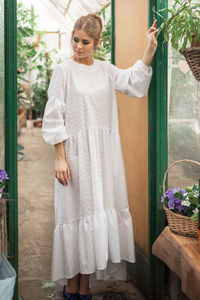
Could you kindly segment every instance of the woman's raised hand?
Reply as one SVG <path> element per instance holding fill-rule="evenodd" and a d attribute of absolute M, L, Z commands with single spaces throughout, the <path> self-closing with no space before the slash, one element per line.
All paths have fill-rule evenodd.
<path fill-rule="evenodd" d="M 158 45 L 157 38 L 157 31 L 158 33 L 157 24 L 157 20 L 155 19 L 152 26 L 149 29 L 147 33 L 148 45 L 153 51 L 155 51 Z"/>
<path fill-rule="evenodd" d="M 71 179 L 71 174 L 69 165 L 66 159 L 62 158 L 63 159 L 57 159 L 56 157 L 55 164 L 55 176 L 61 184 L 66 185 L 68 185 L 68 180 Z"/>

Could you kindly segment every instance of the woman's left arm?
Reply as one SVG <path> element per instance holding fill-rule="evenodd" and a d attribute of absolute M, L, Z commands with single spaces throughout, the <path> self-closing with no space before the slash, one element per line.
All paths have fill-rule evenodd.
<path fill-rule="evenodd" d="M 141 60 L 145 65 L 150 66 L 153 59 L 153 57 L 157 48 L 158 43 L 157 41 L 157 37 L 156 35 L 158 31 L 157 26 L 157 20 L 155 20 L 153 24 L 149 29 L 146 35 L 147 35 L 148 43 L 147 48 L 146 48 L 143 56 Z"/>
<path fill-rule="evenodd" d="M 152 67 L 150 66 L 155 52 L 157 47 L 157 39 L 156 35 L 158 31 L 156 27 L 157 21 L 156 23 L 156 19 L 153 24 L 149 29 L 147 33 L 148 44 L 143 56 L 141 59 L 137 60 L 135 64 L 130 67 L 126 69 L 122 69 L 110 63 L 109 64 L 110 69 L 109 72 L 114 84 L 115 89 L 123 94 L 127 94 L 131 97 L 141 98 L 146 96 L 150 83 L 152 75 Z"/>

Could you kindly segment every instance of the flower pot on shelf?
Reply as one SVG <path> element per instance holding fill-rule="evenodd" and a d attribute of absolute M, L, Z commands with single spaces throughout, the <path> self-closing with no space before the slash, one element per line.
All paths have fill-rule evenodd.
<path fill-rule="evenodd" d="M 184 236 L 188 236 L 197 238 L 198 236 L 197 227 L 198 229 L 198 219 L 196 219 L 196 212 L 194 212 L 195 219 L 192 218 L 186 215 L 184 215 L 185 213 L 185 205 L 189 206 L 190 205 L 186 204 L 182 202 L 187 202 L 189 203 L 189 197 L 187 201 L 185 201 L 185 197 L 189 195 L 186 191 L 180 189 L 175 188 L 171 190 L 168 190 L 165 194 L 165 183 L 167 175 L 170 169 L 174 166 L 180 163 L 185 162 L 189 162 L 197 165 L 200 166 L 200 162 L 195 161 L 186 159 L 182 160 L 179 160 L 171 164 L 166 171 L 164 175 L 163 184 L 163 196 L 161 201 L 165 203 L 163 203 L 163 207 L 165 211 L 167 218 L 168 224 L 171 231 L 177 234 L 183 235 Z M 195 193 L 198 194 L 198 198 L 199 196 L 198 187 L 196 184 L 196 188 Z M 197 213 L 198 211 L 198 203 L 196 203 L 195 206 L 195 211 L 197 208 Z M 176 196 L 177 190 L 180 196 L 180 192 L 181 193 L 181 197 Z M 168 208 L 166 205 L 166 200 L 167 198 L 167 202 Z M 174 211 L 178 209 L 179 213 Z M 191 190 L 190 189 L 190 193 L 195 191 Z M 176 190 L 176 192 L 174 195 L 174 190 Z"/>
<path fill-rule="evenodd" d="M 174 212 L 169 209 L 164 205 L 163 205 L 167 218 L 168 224 L 170 228 L 171 231 L 177 234 L 193 237 L 198 237 L 197 229 L 198 221 L 192 221 L 189 217 L 178 214 Z"/>

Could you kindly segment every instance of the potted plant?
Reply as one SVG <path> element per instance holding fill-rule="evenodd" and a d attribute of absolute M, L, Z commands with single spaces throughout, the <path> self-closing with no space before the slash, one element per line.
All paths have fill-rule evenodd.
<path fill-rule="evenodd" d="M 160 200 L 163 202 L 166 213 L 168 218 L 168 222 L 171 230 L 182 235 L 197 236 L 198 217 L 200 209 L 199 198 L 199 188 L 196 184 L 192 187 L 188 186 L 184 189 L 174 187 L 174 188 L 167 190 Z M 171 214 L 172 211 L 175 214 Z M 180 223 L 181 221 L 181 227 Z"/>
<path fill-rule="evenodd" d="M 198 80 L 200 80 L 200 74 L 199 70 L 200 66 L 200 28 L 199 24 L 200 14 L 200 3 L 192 3 L 192 0 L 174 0 L 174 3 L 171 8 L 166 8 L 162 9 L 155 13 L 160 16 L 163 21 L 160 26 L 157 34 L 158 36 L 162 30 L 163 32 L 164 42 L 168 42 L 170 40 L 173 48 L 177 50 L 183 55 L 184 55 L 191 70 L 192 70 L 194 77 Z M 160 12 L 168 12 L 168 17 L 163 17 Z"/>
<path fill-rule="evenodd" d="M 178 188 L 176 187 L 169 189 L 165 192 L 165 183 L 168 172 L 172 167 L 180 163 L 184 162 L 188 162 L 196 164 L 200 167 L 200 163 L 192 160 L 184 159 L 185 160 L 180 160 L 173 163 L 169 166 L 164 175 L 163 186 L 163 195 L 161 198 L 161 202 L 163 203 L 163 207 L 165 211 L 167 216 L 168 224 L 171 230 L 172 231 L 178 234 L 187 236 L 198 237 L 197 229 L 198 227 L 198 218 L 200 210 L 199 195 L 199 187 L 196 183 L 192 187 L 188 186 L 184 189 Z"/>
<path fill-rule="evenodd" d="M 39 45 L 42 44 L 41 37 L 44 32 L 37 30 L 37 16 L 32 5 L 30 9 L 25 8 L 23 3 L 18 2 L 17 13 L 17 17 L 18 21 L 17 24 L 17 50 L 18 72 L 18 101 L 24 104 L 26 108 L 26 124 L 27 128 L 33 128 L 34 124 L 33 118 L 33 108 L 34 104 L 32 100 L 31 93 L 31 87 L 30 76 L 34 69 L 34 65 L 33 61 L 37 56 Z"/>
<path fill-rule="evenodd" d="M 31 100 L 33 104 L 33 111 L 37 117 L 36 122 L 36 127 L 41 127 L 42 123 L 42 119 L 44 112 L 45 106 L 48 99 L 48 88 L 50 80 L 53 70 L 53 64 L 56 59 L 55 57 L 58 52 L 56 49 L 52 49 L 51 52 L 46 50 L 45 48 L 41 50 L 33 61 L 33 65 L 35 70 L 37 70 L 37 73 L 35 83 L 32 84 L 31 91 Z"/>

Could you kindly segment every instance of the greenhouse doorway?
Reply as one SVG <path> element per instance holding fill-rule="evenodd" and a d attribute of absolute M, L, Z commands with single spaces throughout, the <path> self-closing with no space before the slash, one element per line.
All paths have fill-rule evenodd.
<path fill-rule="evenodd" d="M 162 57 L 162 62 L 160 69 L 156 63 L 161 60 L 161 46 L 158 50 L 157 55 L 152 65 L 154 69 L 154 77 L 149 94 L 149 118 L 147 126 L 148 130 L 149 143 L 148 162 L 149 170 L 147 183 L 148 189 L 148 223 L 147 230 L 145 236 L 148 241 L 145 253 L 138 243 L 137 253 L 138 257 L 136 267 L 130 269 L 140 287 L 145 289 L 145 293 L 149 298 L 156 299 L 156 294 L 161 298 L 163 284 L 162 280 L 164 272 L 163 266 L 151 255 L 151 246 L 156 237 L 162 229 L 164 222 L 164 218 L 157 209 L 157 207 L 160 195 L 157 189 L 161 183 L 162 173 L 166 166 L 166 154 L 163 149 L 159 148 L 158 139 L 156 143 L 155 141 L 161 132 L 158 132 L 160 115 L 166 117 L 166 111 L 162 111 L 158 117 L 158 108 L 160 104 L 166 97 L 165 91 L 166 85 L 166 77 L 161 84 L 159 75 L 162 72 L 167 72 L 166 68 L 167 56 Z M 6 73 L 6 100 L 7 102 L 5 123 L 6 125 L 5 143 L 6 147 L 6 164 L 8 172 L 15 178 L 10 184 L 9 188 L 11 197 L 17 199 L 17 158 L 18 160 L 18 164 L 26 162 L 31 166 L 40 158 L 39 150 L 36 157 L 26 155 L 24 145 L 19 143 L 17 146 L 17 114 L 18 110 L 17 105 L 17 82 L 16 73 L 22 74 L 20 69 L 17 70 L 17 47 L 16 40 L 12 38 L 16 33 L 16 13 L 17 9 L 15 1 L 7 0 L 5 10 L 6 21 L 5 48 L 10 55 L 7 55 L 5 59 Z M 28 209 L 26 199 L 24 199 L 24 206 L 18 208 L 17 202 L 10 205 L 9 227 L 10 241 L 10 255 L 14 266 L 18 271 L 18 209 L 22 209 L 19 213 L 19 220 L 20 214 L 24 210 L 26 216 L 35 208 L 32 204 Z M 112 18 L 111 55 L 111 60 L 113 64 L 120 56 L 119 48 L 115 49 L 114 45 L 115 37 L 115 31 L 114 20 L 119 29 L 117 24 L 120 11 L 117 10 L 115 1 L 112 1 Z M 161 8 L 166 5 L 166 1 L 160 1 L 149 1 L 149 6 L 146 6 L 146 1 L 142 2 L 139 12 L 143 11 L 143 3 L 146 9 L 147 24 L 152 24 L 153 17 L 152 8 Z M 36 147 L 36 144 L 32 143 L 34 134 L 34 127 L 28 125 L 26 129 L 31 138 L 27 146 Z M 30 231 L 32 234 L 33 229 L 29 223 L 29 228 L 24 236 L 20 235 L 22 239 L 30 241 Z M 51 31 L 49 35 L 57 35 L 57 44 L 62 43 L 62 34 Z M 48 76 L 49 59 L 48 55 L 41 57 L 45 62 L 47 68 L 46 72 Z M 33 189 L 35 184 L 35 190 L 40 188 L 41 184 L 33 180 L 31 183 Z M 40 42 L 39 38 L 32 41 L 36 49 Z M 28 117 L 34 116 L 34 112 L 29 108 L 28 113 Z M 157 118 L 152 120 L 152 114 L 157 111 Z M 34 18 L 34 13 L 31 9 L 31 23 Z M 38 254 L 34 249 L 33 257 L 36 259 Z M 20 191 L 23 195 L 23 186 L 21 183 Z M 46 245 L 42 245 L 44 251 L 50 244 Z M 26 222 L 25 218 L 21 218 L 20 223 Z M 132 6 L 132 1 L 127 1 L 128 5 Z M 159 100 L 155 106 L 155 98 Z M 17 152 L 21 152 L 21 154 L 17 157 Z M 16 285 L 16 299 L 18 294 Z M 37 206 L 37 209 L 42 209 L 42 207 Z M 48 228 L 48 222 L 44 225 Z M 41 136 L 36 136 L 40 140 Z M 34 190 L 30 190 L 31 195 Z M 45 217 L 41 222 L 45 222 Z M 122 114 L 126 111 L 121 110 Z M 38 221 L 35 213 L 36 222 Z M 128 10 L 126 5 L 123 6 Z M 22 176 L 26 177 L 27 173 Z M 25 261 L 28 262 L 27 256 Z M 34 260 L 33 265 L 37 262 Z M 36 195 L 40 199 L 39 194 Z M 29 268 L 26 268 L 27 273 Z"/>

